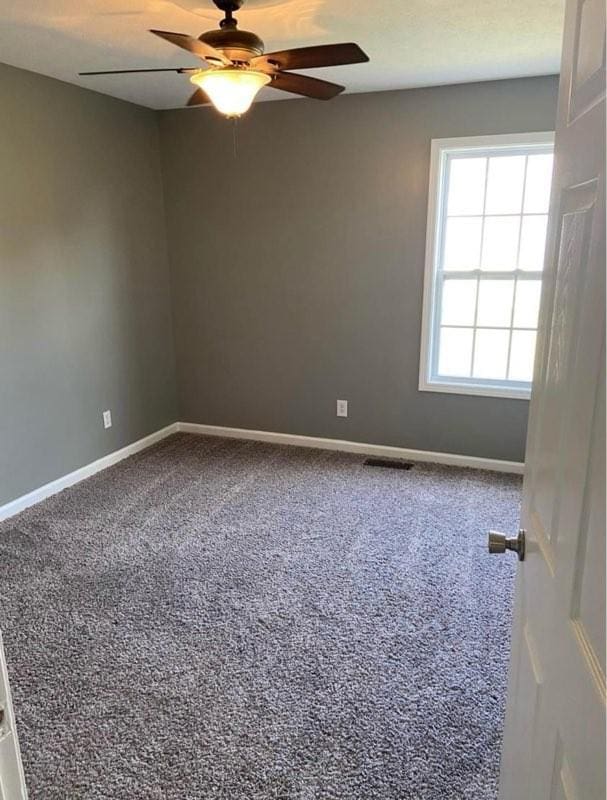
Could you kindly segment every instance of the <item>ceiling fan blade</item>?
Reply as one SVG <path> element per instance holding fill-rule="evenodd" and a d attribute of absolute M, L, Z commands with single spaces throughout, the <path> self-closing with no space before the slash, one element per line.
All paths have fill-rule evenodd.
<path fill-rule="evenodd" d="M 272 80 L 268 85 L 269 87 L 312 98 L 322 100 L 329 100 L 344 91 L 345 87 L 340 85 L 302 75 L 283 72 L 277 72 L 272 74 Z"/>
<path fill-rule="evenodd" d="M 232 62 L 225 55 L 215 48 L 193 37 L 186 34 L 155 30 L 150 30 L 151 33 L 187 51 L 212 64 L 220 63 L 229 66 Z"/>
<path fill-rule="evenodd" d="M 195 106 L 210 104 L 211 103 L 210 99 L 206 93 L 201 89 L 197 89 L 191 96 L 188 101 L 187 104 L 188 107 Z"/>
<path fill-rule="evenodd" d="M 369 61 L 368 57 L 360 47 L 353 43 L 343 43 L 300 48 L 269 53 L 252 59 L 251 65 L 259 68 L 268 67 L 283 70 L 305 69 L 359 63 Z"/>
<path fill-rule="evenodd" d="M 94 71 L 89 71 L 77 73 L 81 76 L 95 76 L 102 75 L 125 74 L 147 73 L 168 72 L 184 73 L 196 71 L 195 68 L 187 67 L 179 68 L 152 68 L 134 69 L 116 70 Z"/>

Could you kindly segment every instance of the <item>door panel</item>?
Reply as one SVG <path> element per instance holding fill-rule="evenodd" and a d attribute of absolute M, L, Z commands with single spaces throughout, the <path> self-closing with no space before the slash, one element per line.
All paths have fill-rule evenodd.
<path fill-rule="evenodd" d="M 587 493 L 582 514 L 582 523 L 578 545 L 577 566 L 574 576 L 571 616 L 579 631 L 580 638 L 584 641 L 600 689 L 601 677 L 605 675 L 605 649 L 604 644 L 605 626 L 605 592 L 602 583 L 604 577 L 602 565 L 606 562 L 605 533 L 604 521 L 601 516 L 600 508 L 606 483 L 605 462 L 603 455 L 603 448 L 605 440 L 605 417 L 600 413 L 600 409 L 605 407 L 605 385 L 600 390 L 599 400 L 597 407 L 596 437 L 593 441 L 587 487 Z M 605 359 L 604 349 L 601 353 L 601 361 Z"/>
<path fill-rule="evenodd" d="M 8 677 L 4 660 L 4 654 L 1 633 L 0 635 L 0 707 L 3 711 L 3 716 L 0 722 L 0 800 L 27 800 L 27 796 L 21 762 L 8 682 Z"/>
<path fill-rule="evenodd" d="M 573 51 L 571 74 L 571 83 L 568 122 L 570 123 L 587 110 L 601 95 L 604 90 L 604 77 L 606 57 L 605 36 L 605 5 L 603 0 L 585 0 L 578 3 L 575 12 Z"/>
<path fill-rule="evenodd" d="M 578 795 L 574 787 L 573 779 L 569 763 L 563 750 L 562 740 L 558 738 L 552 779 L 550 800 L 577 800 Z"/>
<path fill-rule="evenodd" d="M 568 0 L 555 149 L 555 165 L 535 373 L 530 412 L 521 525 L 528 531 L 526 560 L 519 565 L 507 715 L 500 783 L 500 800 L 605 800 L 605 233 L 605 6 L 603 0 Z"/>

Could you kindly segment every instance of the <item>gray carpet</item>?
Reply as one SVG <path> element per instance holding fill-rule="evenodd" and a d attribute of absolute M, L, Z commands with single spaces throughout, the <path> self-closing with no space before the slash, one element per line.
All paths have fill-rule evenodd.
<path fill-rule="evenodd" d="M 31 800 L 148 800 L 495 800 L 504 706 L 509 626 L 515 559 L 489 557 L 484 549 L 488 527 L 516 531 L 520 496 L 518 477 L 420 464 L 409 472 L 367 468 L 359 456 L 179 434 L 0 525 L 0 613 Z"/>

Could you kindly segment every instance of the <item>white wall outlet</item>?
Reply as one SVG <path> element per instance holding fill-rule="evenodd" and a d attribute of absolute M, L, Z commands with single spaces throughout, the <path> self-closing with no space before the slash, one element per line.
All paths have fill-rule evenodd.
<path fill-rule="evenodd" d="M 337 408 L 336 412 L 338 417 L 348 417 L 348 400 L 337 400 Z"/>
<path fill-rule="evenodd" d="M 111 427 L 112 427 L 112 423 L 111 410 L 107 410 L 103 412 L 103 420 L 104 428 L 107 429 Z"/>

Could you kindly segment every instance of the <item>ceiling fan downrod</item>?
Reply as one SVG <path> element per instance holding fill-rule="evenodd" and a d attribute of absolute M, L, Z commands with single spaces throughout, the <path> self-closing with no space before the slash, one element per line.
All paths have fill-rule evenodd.
<path fill-rule="evenodd" d="M 213 0 L 214 3 L 225 15 L 224 19 L 219 22 L 220 28 L 229 27 L 237 27 L 237 20 L 233 17 L 233 13 L 237 11 L 242 7 L 244 0 Z"/>

